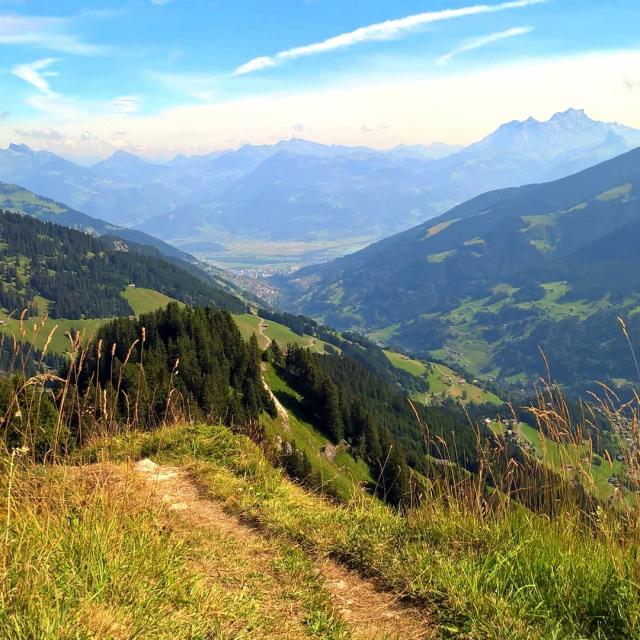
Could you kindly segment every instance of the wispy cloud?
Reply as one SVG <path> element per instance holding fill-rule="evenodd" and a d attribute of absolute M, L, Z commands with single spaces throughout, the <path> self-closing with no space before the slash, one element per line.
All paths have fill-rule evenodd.
<path fill-rule="evenodd" d="M 51 89 L 47 77 L 59 75 L 55 72 L 45 70 L 58 60 L 54 58 L 43 58 L 30 63 L 18 65 L 12 69 L 11 73 L 20 78 L 34 87 L 47 96 L 55 96 L 54 92 Z"/>
<path fill-rule="evenodd" d="M 460 8 L 426 12 L 370 25 L 315 43 L 282 51 L 270 56 L 261 56 L 253 59 L 235 69 L 233 75 L 243 75 L 279 65 L 289 60 L 344 48 L 370 41 L 395 39 L 422 26 L 436 22 L 476 15 L 526 7 L 545 2 L 547 0 L 514 0 L 497 4 L 483 4 Z"/>
<path fill-rule="evenodd" d="M 65 18 L 42 16 L 27 16 L 5 13 L 0 13 L 0 45 L 20 45 L 76 55 L 96 55 L 107 51 L 104 47 L 88 43 L 78 36 L 70 31 L 71 23 L 70 19 Z"/>
<path fill-rule="evenodd" d="M 142 102 L 139 96 L 129 95 L 131 96 L 120 96 L 111 101 L 108 106 L 111 111 L 118 113 L 124 113 L 126 114 L 139 112 Z"/>
<path fill-rule="evenodd" d="M 54 91 L 49 84 L 48 78 L 60 75 L 56 72 L 48 70 L 51 65 L 59 61 L 55 58 L 43 58 L 30 63 L 20 64 L 13 68 L 10 72 L 39 91 L 27 97 L 25 101 L 27 105 L 52 117 L 71 119 L 85 118 L 91 113 L 107 113 L 130 114 L 136 113 L 141 110 L 142 102 L 141 97 L 136 95 L 126 95 L 117 97 L 107 102 L 91 102 L 79 100 L 75 97 L 63 95 Z"/>
<path fill-rule="evenodd" d="M 15 129 L 15 133 L 24 138 L 24 137 L 38 140 L 51 141 L 57 141 L 64 140 L 66 137 L 62 132 L 48 128 L 42 128 L 40 129 L 33 129 L 29 130 L 21 129 Z"/>
<path fill-rule="evenodd" d="M 462 53 L 478 49 L 496 42 L 518 36 L 527 34 L 533 31 L 533 27 L 516 27 L 507 30 L 490 34 L 470 40 L 446 54 L 437 59 L 437 64 L 441 65 L 445 64 L 453 58 Z"/>
<path fill-rule="evenodd" d="M 623 82 L 629 91 L 640 91 L 640 80 L 636 81 L 630 80 L 628 79 Z"/>

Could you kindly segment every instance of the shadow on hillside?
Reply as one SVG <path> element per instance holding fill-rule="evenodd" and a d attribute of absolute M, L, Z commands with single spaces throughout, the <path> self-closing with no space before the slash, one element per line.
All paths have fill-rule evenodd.
<path fill-rule="evenodd" d="M 297 420 L 308 423 L 315 427 L 314 423 L 315 419 L 314 414 L 304 405 L 304 401 L 297 398 L 292 392 L 285 390 L 278 390 L 273 392 L 276 397 L 289 413 L 293 415 Z M 277 372 L 278 377 L 289 384 L 285 377 L 284 377 L 278 372 Z"/>

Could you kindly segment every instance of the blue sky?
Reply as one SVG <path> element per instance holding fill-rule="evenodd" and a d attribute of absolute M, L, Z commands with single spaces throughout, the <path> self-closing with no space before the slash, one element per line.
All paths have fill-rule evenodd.
<path fill-rule="evenodd" d="M 121 147 L 155 156 L 236 146 L 247 141 L 265 143 L 296 135 L 322 141 L 377 146 L 438 140 L 459 143 L 474 141 L 505 120 L 533 116 L 542 118 L 570 106 L 586 108 L 593 117 L 620 121 L 640 127 L 640 3 L 636 0 L 515 0 L 481 3 L 458 0 L 141 0 L 101 3 L 0 0 L 0 143 L 17 140 L 79 156 L 99 156 Z"/>

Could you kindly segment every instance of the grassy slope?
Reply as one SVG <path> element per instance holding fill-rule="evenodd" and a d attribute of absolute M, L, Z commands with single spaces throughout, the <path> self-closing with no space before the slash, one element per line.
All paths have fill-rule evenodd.
<path fill-rule="evenodd" d="M 557 321 L 572 317 L 585 320 L 594 314 L 607 308 L 609 304 L 608 296 L 594 301 L 577 300 L 565 301 L 563 298 L 568 291 L 567 283 L 555 281 L 540 284 L 544 290 L 544 296 L 538 301 L 516 303 L 513 297 L 518 290 L 507 284 L 498 285 L 493 289 L 494 293 L 503 292 L 509 294 L 505 298 L 495 301 L 488 297 L 470 300 L 464 302 L 444 316 L 451 336 L 442 347 L 432 352 L 433 357 L 451 364 L 453 368 L 459 367 L 469 372 L 475 377 L 486 379 L 500 376 L 500 371 L 493 365 L 492 354 L 500 347 L 507 343 L 509 337 L 493 342 L 488 341 L 482 337 L 484 326 L 475 321 L 476 314 L 483 312 L 496 312 L 507 306 L 523 310 L 538 309 L 549 320 Z M 370 333 L 370 338 L 384 342 L 391 340 L 400 325 L 396 324 Z M 523 379 L 523 374 L 509 377 L 510 382 L 516 383 Z M 634 300 L 628 299 L 624 304 L 632 304 Z"/>
<path fill-rule="evenodd" d="M 319 554 L 329 554 L 366 573 L 376 575 L 386 586 L 431 605 L 441 625 L 442 636 L 481 640 L 520 640 L 636 638 L 640 617 L 640 578 L 633 548 L 619 545 L 604 515 L 600 525 L 603 535 L 595 536 L 584 531 L 570 512 L 553 522 L 518 509 L 496 517 L 478 513 L 453 501 L 428 500 L 405 519 L 375 500 L 362 494 L 347 504 L 335 505 L 302 490 L 270 466 L 257 447 L 241 436 L 232 436 L 224 427 L 177 427 L 105 443 L 93 451 L 118 457 L 153 455 L 158 459 L 188 465 L 206 492 L 222 500 L 232 510 L 272 532 Z"/>
<path fill-rule="evenodd" d="M 491 343 L 482 338 L 482 327 L 475 322 L 474 318 L 477 313 L 484 311 L 495 312 L 506 306 L 511 306 L 522 310 L 537 309 L 549 320 L 557 321 L 570 317 L 575 317 L 581 320 L 585 320 L 595 313 L 607 308 L 609 301 L 607 297 L 591 301 L 578 300 L 564 301 L 563 296 L 569 291 L 566 282 L 553 282 L 541 283 L 544 293 L 543 297 L 535 302 L 514 302 L 513 295 L 518 290 L 506 285 L 499 285 L 494 288 L 494 292 L 506 292 L 509 296 L 494 303 L 488 298 L 467 301 L 448 313 L 445 317 L 449 325 L 452 337 L 444 347 L 433 352 L 433 356 L 464 368 L 475 376 L 486 378 L 499 376 L 501 372 L 493 367 L 491 354 L 506 343 L 507 338 Z M 523 376 L 516 376 L 510 380 L 516 382 Z"/>
<path fill-rule="evenodd" d="M 429 385 L 429 392 L 414 395 L 415 399 L 424 403 L 429 403 L 434 396 L 446 395 L 465 404 L 472 403 L 491 403 L 499 406 L 503 402 L 494 394 L 468 382 L 459 382 L 461 376 L 444 365 L 433 363 L 426 363 L 386 349 L 385 354 L 392 364 L 416 377 L 427 377 Z"/>
<path fill-rule="evenodd" d="M 559 443 L 543 435 L 536 429 L 525 423 L 521 423 L 517 428 L 518 436 L 533 446 L 535 452 L 548 465 L 564 477 L 568 478 L 579 478 L 584 486 L 592 491 L 598 497 L 604 500 L 611 498 L 615 492 L 614 488 L 608 481 L 610 477 L 615 476 L 620 477 L 624 470 L 624 464 L 615 460 L 610 461 L 603 459 L 601 465 L 593 464 L 593 452 L 588 444 Z M 490 427 L 500 436 L 503 432 L 503 426 L 493 423 Z"/>
<path fill-rule="evenodd" d="M 395 367 L 403 370 L 416 377 L 421 377 L 426 373 L 427 369 L 426 364 L 418 360 L 409 358 L 408 356 L 388 350 L 383 351 L 388 359 Z"/>
<path fill-rule="evenodd" d="M 82 331 L 89 338 L 99 327 L 110 319 L 43 319 L 43 317 L 32 318 L 22 324 L 14 317 L 9 318 L 4 311 L 0 310 L 0 321 L 4 320 L 5 324 L 0 326 L 0 332 L 8 336 L 21 336 L 21 329 L 25 332 L 22 338 L 32 343 L 41 350 L 46 343 L 50 332 L 56 328 L 48 348 L 49 352 L 63 354 L 69 350 L 69 341 L 65 334 L 74 330 Z M 265 349 L 270 340 L 275 340 L 284 347 L 291 343 L 300 345 L 321 353 L 325 352 L 325 343 L 311 336 L 302 337 L 294 333 L 287 327 L 271 321 L 266 322 L 257 316 L 249 314 L 234 314 L 234 318 L 243 336 L 247 339 L 255 332 L 261 347 Z M 154 290 L 137 287 L 129 287 L 121 294 L 129 303 L 136 315 L 141 315 L 164 307 L 174 299 Z M 41 299 L 38 304 L 42 310 L 47 309 L 47 300 Z M 260 336 L 260 325 L 263 321 L 267 325 L 263 332 Z"/>
<path fill-rule="evenodd" d="M 35 345 L 38 349 L 42 349 L 48 341 L 49 335 L 53 332 L 48 348 L 49 352 L 63 354 L 70 349 L 70 343 L 66 334 L 74 330 L 83 332 L 86 337 L 91 337 L 101 325 L 110 320 L 109 318 L 87 319 L 56 319 L 40 317 L 30 318 L 22 323 L 14 317 L 9 317 L 7 313 L 0 309 L 0 320 L 4 320 L 6 324 L 0 325 L 0 332 L 9 338 L 12 336 L 19 337 Z M 128 301 L 137 316 L 166 306 L 173 299 L 158 292 L 149 289 L 139 288 L 129 288 L 122 293 L 123 297 Z M 39 298 L 38 303 L 41 312 L 46 309 L 48 304 L 46 300 Z"/>
<path fill-rule="evenodd" d="M 159 292 L 150 289 L 135 287 L 128 287 L 122 294 L 134 311 L 135 315 L 140 315 L 154 311 L 158 309 L 166 307 L 169 302 L 175 301 L 174 299 Z"/>
<path fill-rule="evenodd" d="M 300 336 L 296 334 L 287 327 L 278 323 L 261 319 L 260 317 L 252 314 L 234 314 L 234 318 L 244 338 L 249 339 L 254 332 L 257 335 L 260 346 L 264 349 L 268 346 L 270 340 L 275 340 L 278 344 L 284 348 L 288 344 L 297 344 L 303 347 L 311 349 L 320 353 L 325 353 L 325 343 L 311 336 Z M 261 324 L 265 325 L 261 336 L 260 328 Z"/>
<path fill-rule="evenodd" d="M 53 332 L 49 346 L 47 351 L 61 354 L 70 350 L 70 343 L 66 334 L 74 330 L 81 330 L 87 335 L 91 335 L 106 321 L 102 319 L 78 320 L 31 318 L 22 323 L 17 319 L 8 317 L 6 313 L 0 311 L 0 319 L 6 322 L 0 327 L 0 331 L 8 340 L 13 336 L 34 344 L 38 349 L 42 349 L 48 341 L 49 335 Z"/>
<path fill-rule="evenodd" d="M 49 639 L 62 640 L 96 639 L 187 640 L 214 638 L 271 638 L 280 633 L 297 640 L 312 637 L 349 640 L 343 623 L 335 616 L 328 593 L 324 592 L 310 557 L 284 539 L 274 540 L 266 535 L 251 541 L 213 534 L 205 528 L 187 527 L 171 510 L 154 506 L 141 483 L 123 464 L 61 470 L 27 467 L 13 473 L 12 502 L 7 506 L 7 478 L 0 480 L 2 513 L 9 511 L 9 529 L 4 518 L 0 524 L 3 543 L 0 554 L 3 579 L 0 583 L 0 637 L 15 640 Z"/>
<path fill-rule="evenodd" d="M 300 402 L 302 398 L 277 373 L 272 365 L 268 364 L 265 371 L 265 379 L 269 387 L 288 412 L 288 428 L 283 427 L 281 418 L 273 419 L 265 415 L 263 419 L 268 437 L 275 440 L 276 436 L 289 441 L 305 453 L 320 481 L 320 485 L 326 492 L 346 500 L 352 497 L 360 483 L 373 481 L 364 462 L 354 460 L 341 444 L 337 449 L 335 459 L 332 463 L 323 452 L 330 441 L 304 419 Z"/>
<path fill-rule="evenodd" d="M 522 422 L 518 429 L 521 437 L 532 445 L 544 462 L 565 477 L 570 470 L 571 477 L 588 475 L 581 480 L 600 498 L 606 500 L 614 495 L 615 489 L 608 481 L 611 476 L 620 477 L 624 469 L 623 463 L 614 460 L 610 461 L 603 460 L 601 465 L 592 464 L 589 445 L 560 444 L 544 436 L 537 430 Z M 466 382 L 460 383 L 458 374 L 446 366 L 435 363 L 425 363 L 391 351 L 384 351 L 392 364 L 418 377 L 427 375 L 429 384 L 429 392 L 422 394 L 416 394 L 416 399 L 426 403 L 435 395 L 446 395 L 460 401 L 464 392 L 466 396 L 464 403 L 472 402 L 502 404 L 501 400 L 494 394 Z M 502 428 L 494 424 L 493 428 L 498 434 L 502 434 Z M 585 458 L 589 458 L 588 464 L 580 461 Z"/>

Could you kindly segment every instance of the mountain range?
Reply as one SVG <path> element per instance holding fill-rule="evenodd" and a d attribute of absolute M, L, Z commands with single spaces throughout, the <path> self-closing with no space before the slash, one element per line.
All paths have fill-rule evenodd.
<path fill-rule="evenodd" d="M 288 305 L 338 328 L 357 328 L 383 341 L 443 360 L 486 378 L 499 377 L 515 383 L 546 373 L 541 349 L 547 354 L 554 376 L 567 385 L 580 385 L 592 380 L 603 380 L 620 387 L 638 376 L 617 316 L 625 317 L 629 334 L 636 345 L 640 336 L 640 279 L 637 268 L 637 247 L 640 242 L 640 149 L 636 149 L 557 181 L 488 192 L 455 207 L 445 214 L 338 260 L 305 268 L 279 282 L 288 294 Z"/>
<path fill-rule="evenodd" d="M 110 158 L 86 168 L 48 152 L 32 150 L 24 145 L 11 145 L 0 153 L 0 180 L 14 183 L 119 226 L 131 226 L 166 240 L 183 250 L 228 263 L 307 262 L 341 254 L 424 221 L 469 198 L 492 189 L 556 179 L 615 156 L 640 145 L 640 131 L 614 123 L 594 121 L 582 111 L 570 109 L 542 122 L 531 118 L 504 124 L 489 136 L 463 149 L 440 144 L 399 146 L 386 151 L 338 145 L 325 145 L 301 139 L 285 140 L 273 145 L 246 145 L 236 150 L 197 156 L 178 156 L 167 164 L 151 163 L 125 151 L 116 151 Z"/>

